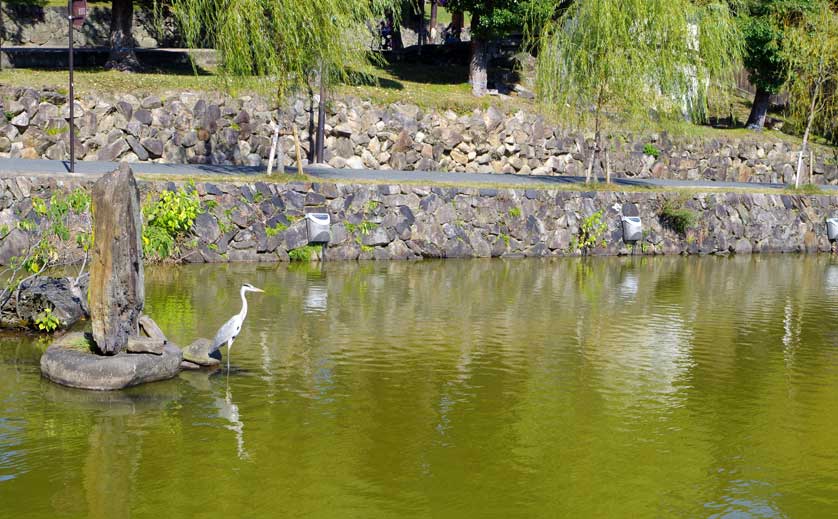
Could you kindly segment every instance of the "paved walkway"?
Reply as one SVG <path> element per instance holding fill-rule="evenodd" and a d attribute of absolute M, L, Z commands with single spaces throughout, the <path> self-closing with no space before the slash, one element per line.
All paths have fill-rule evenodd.
<path fill-rule="evenodd" d="M 344 181 L 361 180 L 385 183 L 397 183 L 405 181 L 438 182 L 469 185 L 473 183 L 498 184 L 521 187 L 532 186 L 579 184 L 584 183 L 584 177 L 566 176 L 529 176 L 505 174 L 462 173 L 415 171 L 333 169 L 324 167 L 309 166 L 304 169 L 309 176 L 324 180 L 340 180 Z M 263 167 L 146 163 L 131 163 L 132 169 L 137 173 L 145 175 L 192 176 L 218 175 L 220 181 L 226 176 L 262 175 L 265 171 Z M 695 188 L 720 190 L 745 188 L 782 189 L 787 185 L 781 184 L 730 182 L 669 180 L 665 179 L 634 179 L 618 178 L 612 180 L 615 184 L 630 187 Z M 69 174 L 69 161 L 56 161 L 44 159 L 0 159 L 0 176 L 19 175 L 35 175 L 56 176 Z M 76 174 L 97 176 L 113 170 L 118 164 L 114 162 L 84 161 L 76 163 Z M 838 186 L 818 186 L 825 190 L 838 190 Z M 287 173 L 294 173 L 296 168 L 286 168 Z"/>

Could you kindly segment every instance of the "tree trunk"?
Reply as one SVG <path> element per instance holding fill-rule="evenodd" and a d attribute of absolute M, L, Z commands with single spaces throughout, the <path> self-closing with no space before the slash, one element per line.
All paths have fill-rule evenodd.
<path fill-rule="evenodd" d="M 140 67 L 134 51 L 134 43 L 132 35 L 133 11 L 133 0 L 112 0 L 111 21 L 109 41 L 110 45 L 110 55 L 105 68 L 123 71 L 137 71 Z"/>
<path fill-rule="evenodd" d="M 473 96 L 480 97 L 485 95 L 487 91 L 487 86 L 488 52 L 488 43 L 485 39 L 478 37 L 474 34 L 479 22 L 479 15 L 472 15 L 472 30 L 471 53 L 469 72 L 469 81 L 472 87 Z"/>
<path fill-rule="evenodd" d="M 425 0 L 418 0 L 419 7 L 418 26 L 418 43 L 420 47 L 419 51 L 421 55 L 421 46 L 426 44 L 427 40 L 425 28 Z"/>
<path fill-rule="evenodd" d="M 431 10 L 429 27 L 430 37 L 431 43 L 436 43 L 438 33 L 437 29 L 438 9 L 438 0 L 431 0 Z"/>
<path fill-rule="evenodd" d="M 763 130 L 766 117 L 770 104 L 770 93 L 758 86 L 754 99 L 752 107 L 746 126 L 748 129 L 757 130 Z"/>
<path fill-rule="evenodd" d="M 387 16 L 388 24 L 392 27 L 391 40 L 391 50 L 403 50 L 404 46 L 401 33 L 400 23 L 395 23 L 395 18 L 392 13 L 388 13 Z"/>
<path fill-rule="evenodd" d="M 816 84 L 815 89 L 810 106 L 809 114 L 803 138 L 802 147 L 798 159 L 795 177 L 795 188 L 798 188 L 803 164 L 803 160 L 807 150 L 807 145 L 815 115 L 815 108 L 820 89 L 820 84 Z"/>
<path fill-rule="evenodd" d="M 325 107 L 326 87 L 324 75 L 326 74 L 325 68 L 321 64 L 321 69 L 319 81 L 319 99 L 318 106 L 317 129 L 315 148 L 315 161 L 318 163 L 324 163 L 325 132 Z"/>

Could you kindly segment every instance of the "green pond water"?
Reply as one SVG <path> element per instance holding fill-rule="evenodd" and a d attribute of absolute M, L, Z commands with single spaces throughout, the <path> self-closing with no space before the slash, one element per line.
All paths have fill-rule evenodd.
<path fill-rule="evenodd" d="M 490 260 L 327 264 L 314 266 L 232 265 L 147 268 L 147 309 L 173 341 L 183 345 L 200 336 L 208 337 L 239 308 L 238 286 L 247 280 L 267 292 L 249 295 L 250 313 L 232 352 L 232 371 L 184 373 L 177 379 L 120 392 L 100 393 L 66 389 L 40 379 L 37 361 L 46 344 L 35 336 L 0 335 L 0 517 L 166 518 L 171 517 L 452 517 L 790 517 L 838 517 L 838 261 L 828 256 L 756 256 L 733 258 L 626 258 L 579 260 Z"/>

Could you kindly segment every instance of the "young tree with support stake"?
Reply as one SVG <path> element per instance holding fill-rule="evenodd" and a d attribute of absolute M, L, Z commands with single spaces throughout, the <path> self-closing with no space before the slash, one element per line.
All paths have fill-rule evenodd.
<path fill-rule="evenodd" d="M 324 0 L 310 1 L 288 0 L 174 0 L 173 8 L 181 24 L 184 36 L 189 46 L 209 45 L 219 51 L 222 75 L 232 82 L 248 77 L 248 85 L 255 85 L 260 91 L 273 93 L 279 105 L 293 92 L 308 90 L 310 81 L 322 70 L 321 78 L 345 78 L 354 70 L 362 70 L 369 65 L 368 31 L 364 23 L 381 18 L 387 9 L 392 9 L 399 3 L 395 0 Z"/>
<path fill-rule="evenodd" d="M 602 137 L 605 127 L 615 115 L 622 120 L 647 119 L 652 109 L 662 116 L 681 117 L 687 114 L 692 121 L 702 121 L 706 115 L 708 89 L 712 86 L 728 87 L 733 85 L 733 74 L 739 61 L 741 40 L 733 15 L 726 3 L 713 1 L 665 0 L 577 0 L 571 3 L 563 0 L 534 0 L 532 25 L 544 28 L 536 35 L 538 52 L 536 87 L 541 100 L 564 118 L 577 118 L 582 125 L 594 125 L 594 148 L 586 168 L 586 183 L 591 181 L 595 163 L 603 166 L 610 182 L 609 146 Z"/>
<path fill-rule="evenodd" d="M 804 127 L 803 140 L 797 163 L 795 178 L 795 187 L 799 187 L 804 158 L 806 154 L 812 130 L 816 125 L 827 123 L 838 114 L 838 13 L 834 12 L 826 1 L 820 1 L 814 10 L 810 11 L 800 22 L 788 29 L 782 57 L 789 63 L 788 86 L 790 111 L 793 118 Z"/>

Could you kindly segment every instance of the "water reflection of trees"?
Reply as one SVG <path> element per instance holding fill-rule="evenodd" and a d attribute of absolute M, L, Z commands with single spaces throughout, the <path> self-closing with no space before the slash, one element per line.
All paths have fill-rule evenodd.
<path fill-rule="evenodd" d="M 792 515 L 801 489 L 788 482 L 780 494 L 772 467 L 789 467 L 804 459 L 810 473 L 829 474 L 831 459 L 811 454 L 835 448 L 824 410 L 836 410 L 837 350 L 823 345 L 838 345 L 834 326 L 838 271 L 829 258 L 757 256 L 742 258 L 632 258 L 583 260 L 350 263 L 297 266 L 197 266 L 150 273 L 150 307 L 160 309 L 165 298 L 192 309 L 172 313 L 166 331 L 183 344 L 195 336 L 211 336 L 219 324 L 239 309 L 238 287 L 245 280 L 267 290 L 254 298 L 233 359 L 237 367 L 226 395 L 219 378 L 182 379 L 177 400 L 156 410 L 100 421 L 75 415 L 77 431 L 62 429 L 58 435 L 96 439 L 67 447 L 92 465 L 107 466 L 101 438 L 127 432 L 136 444 L 114 454 L 134 464 L 125 483 L 136 490 L 165 463 L 199 502 L 212 487 L 214 502 L 253 503 L 254 510 L 267 510 L 276 501 L 291 506 L 295 515 L 312 514 L 336 505 L 363 510 L 372 500 L 386 510 L 441 515 L 458 510 L 491 510 L 499 515 L 557 515 L 571 504 L 591 516 L 654 515 L 702 515 L 707 508 L 720 511 L 762 506 Z M 184 488 L 163 488 L 151 503 L 179 502 Z M 55 423 L 49 416 L 27 417 L 31 428 Z M 167 453 L 148 454 L 152 443 L 168 445 Z M 748 499 L 742 500 L 743 482 L 751 482 Z M 222 477 L 227 485 L 213 484 L 212 477 Z M 73 478 L 64 485 L 89 485 Z"/>

